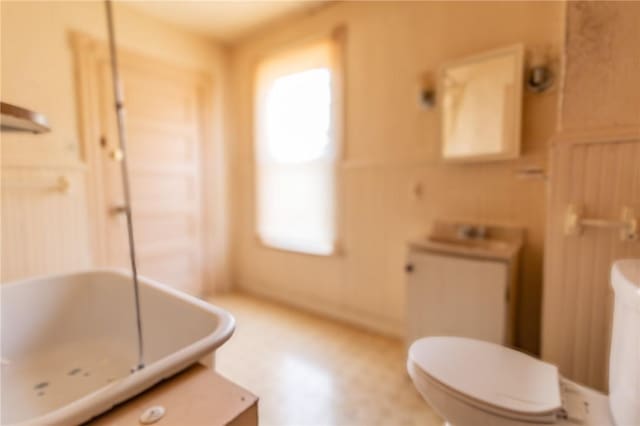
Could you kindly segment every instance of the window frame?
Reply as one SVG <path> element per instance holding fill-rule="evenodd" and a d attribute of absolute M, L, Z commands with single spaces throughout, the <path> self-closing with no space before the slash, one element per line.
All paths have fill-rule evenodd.
<path fill-rule="evenodd" d="M 252 71 L 253 83 L 251 94 L 251 110 L 252 136 L 250 152 L 251 153 L 252 225 L 255 242 L 260 248 L 281 253 L 324 258 L 330 258 L 344 255 L 343 239 L 344 223 L 343 184 L 342 166 L 344 162 L 345 120 L 345 59 L 344 55 L 346 38 L 346 29 L 341 25 L 329 31 L 325 31 L 308 36 L 293 42 L 285 43 L 267 51 L 253 61 Z M 333 164 L 334 206 L 333 210 L 334 218 L 334 239 L 331 252 L 326 253 L 317 253 L 302 251 L 291 248 L 275 246 L 263 240 L 259 232 L 258 193 L 258 156 L 257 158 L 259 97 L 260 91 L 258 73 L 262 63 L 280 55 L 310 47 L 323 41 L 329 42 L 332 47 L 332 65 L 331 69 L 332 85 L 332 107 L 331 116 L 333 132 L 334 155 Z"/>

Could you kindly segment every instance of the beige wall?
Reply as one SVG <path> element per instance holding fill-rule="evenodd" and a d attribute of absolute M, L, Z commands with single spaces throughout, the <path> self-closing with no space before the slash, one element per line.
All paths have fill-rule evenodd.
<path fill-rule="evenodd" d="M 103 1 L 83 2 L 3 2 L 0 8 L 2 41 L 1 96 L 3 101 L 27 107 L 46 114 L 52 127 L 52 132 L 41 135 L 2 133 L 3 204 L 2 209 L 2 281 L 29 275 L 85 267 L 91 263 L 84 206 L 84 181 L 85 169 L 82 153 L 82 143 L 97 143 L 97 141 L 80 141 L 72 52 L 69 37 L 70 31 L 78 31 L 100 39 L 106 39 L 106 25 Z M 214 112 L 211 117 L 215 134 L 210 146 L 205 184 L 212 195 L 208 219 L 212 236 L 207 239 L 209 285 L 226 285 L 226 243 L 225 177 L 222 118 L 224 97 L 224 68 L 226 64 L 226 50 L 205 38 L 195 36 L 140 14 L 117 2 L 115 8 L 116 35 L 120 46 L 182 66 L 210 72 L 214 83 Z M 24 190 L 10 189 L 14 181 L 39 179 L 42 183 L 61 174 L 72 176 L 75 187 L 72 195 L 38 194 Z M 47 217 L 66 217 L 67 210 L 73 213 L 74 222 L 47 221 Z M 35 209 L 44 199 L 53 207 L 49 210 Z M 31 212 L 29 216 L 19 214 L 20 209 Z M 44 171 L 52 177 L 42 178 Z"/>
<path fill-rule="evenodd" d="M 537 353 L 538 344 L 545 201 L 545 186 L 543 180 L 518 180 L 514 171 L 525 165 L 546 166 L 548 140 L 555 128 L 557 89 L 540 95 L 524 94 L 523 156 L 515 161 L 469 165 L 441 165 L 438 156 L 438 113 L 417 108 L 417 78 L 425 71 L 436 71 L 444 62 L 471 54 L 524 41 L 527 47 L 549 47 L 557 53 L 562 41 L 564 22 L 564 4 L 543 2 L 467 3 L 444 2 L 349 2 L 331 5 L 313 13 L 291 19 L 256 34 L 236 45 L 232 53 L 234 137 L 231 144 L 233 151 L 233 280 L 240 288 L 306 307 L 385 332 L 401 335 L 404 331 L 404 285 L 405 240 L 425 234 L 434 218 L 453 218 L 523 225 L 527 230 L 527 243 L 524 250 L 519 315 L 519 345 Z M 340 24 L 347 27 L 346 58 L 346 138 L 341 173 L 343 197 L 339 209 L 344 221 L 342 239 L 344 254 L 326 258 L 288 253 L 260 247 L 255 239 L 252 152 L 252 67 L 258 57 L 307 35 L 328 30 Z M 418 197 L 412 195 L 417 185 L 423 193 Z"/>
<path fill-rule="evenodd" d="M 517 224 L 527 227 L 528 239 L 523 258 L 519 335 L 521 346 L 535 352 L 538 348 L 538 338 L 544 219 L 544 181 L 516 179 L 515 172 L 520 166 L 546 166 L 547 141 L 555 127 L 557 89 L 541 95 L 524 94 L 523 157 L 517 161 L 463 166 L 442 165 L 438 160 L 437 113 L 417 108 L 417 80 L 424 71 L 436 71 L 444 62 L 473 53 L 520 42 L 534 48 L 549 47 L 557 53 L 562 40 L 564 4 L 556 3 L 353 2 L 336 4 L 278 23 L 240 42 L 229 51 L 220 46 L 144 16 L 120 4 L 116 5 L 117 35 L 121 45 L 187 67 L 211 70 L 216 90 L 214 151 L 208 161 L 206 184 L 211 185 L 213 195 L 210 211 L 211 235 L 207 235 L 210 284 L 218 289 L 227 285 L 227 198 L 233 204 L 233 280 L 238 287 L 295 303 L 392 334 L 404 333 L 404 278 L 405 240 L 426 233 L 434 218 L 453 218 Z M 346 139 L 341 175 L 344 254 L 328 258 L 283 253 L 258 246 L 254 237 L 251 102 L 252 65 L 258 57 L 309 34 L 326 31 L 343 24 L 347 27 L 346 62 Z M 54 130 L 46 135 L 2 134 L 2 161 L 3 183 L 45 176 L 47 180 L 62 173 L 70 175 L 76 191 L 68 198 L 45 199 L 41 208 L 20 191 L 3 191 L 2 280 L 90 265 L 84 207 L 84 175 L 75 99 L 72 54 L 67 35 L 70 30 L 105 38 L 103 2 L 2 2 L 0 9 L 2 29 L 2 99 L 46 113 Z M 227 147 L 232 152 L 232 186 L 227 194 L 223 121 L 235 125 Z M 58 218 L 54 227 L 48 217 Z"/>
<path fill-rule="evenodd" d="M 582 1 L 569 3 L 567 7 L 566 60 L 566 72 L 562 93 L 560 129 L 562 133 L 598 134 L 615 130 L 624 131 L 640 140 L 640 135 L 637 131 L 640 125 L 640 2 L 594 2 Z M 562 138 L 557 138 L 563 142 L 568 142 Z"/>

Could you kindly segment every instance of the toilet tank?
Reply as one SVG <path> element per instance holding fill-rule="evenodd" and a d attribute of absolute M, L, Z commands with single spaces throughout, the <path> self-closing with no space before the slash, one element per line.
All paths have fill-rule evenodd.
<path fill-rule="evenodd" d="M 640 259 L 628 259 L 614 262 L 611 275 L 611 280 L 614 293 L 614 309 L 611 348 L 609 366 L 610 409 L 616 425 L 640 425 Z"/>

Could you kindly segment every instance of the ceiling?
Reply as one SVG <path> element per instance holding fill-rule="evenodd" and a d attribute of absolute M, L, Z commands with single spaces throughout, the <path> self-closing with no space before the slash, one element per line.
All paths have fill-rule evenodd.
<path fill-rule="evenodd" d="M 181 1 L 169 0 L 162 0 L 132 1 L 122 0 L 122 2 L 144 13 L 188 30 L 223 41 L 229 42 L 242 37 L 259 27 L 283 17 L 316 7 L 327 0 L 300 0 L 296 1 L 264 0 L 255 0 L 251 1 L 243 0 L 186 0 Z"/>

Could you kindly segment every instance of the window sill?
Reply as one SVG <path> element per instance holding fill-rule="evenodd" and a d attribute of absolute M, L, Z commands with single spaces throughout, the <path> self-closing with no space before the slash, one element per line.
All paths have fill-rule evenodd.
<path fill-rule="evenodd" d="M 335 243 L 332 251 L 326 254 L 313 253 L 301 251 L 280 247 L 270 245 L 263 241 L 260 237 L 256 235 L 255 240 L 256 244 L 259 248 L 282 253 L 286 254 L 304 256 L 318 258 L 328 258 L 326 259 L 342 257 L 345 255 L 344 251 L 339 243 Z"/>

